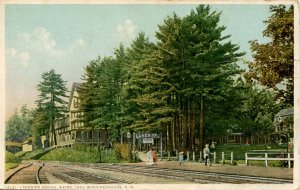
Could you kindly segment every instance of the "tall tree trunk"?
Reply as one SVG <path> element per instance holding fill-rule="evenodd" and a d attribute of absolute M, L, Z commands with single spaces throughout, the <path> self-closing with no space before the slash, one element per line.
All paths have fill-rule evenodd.
<path fill-rule="evenodd" d="M 199 144 L 199 148 L 201 151 L 204 147 L 204 104 L 203 106 L 204 102 L 204 97 L 205 96 L 201 95 L 200 104 L 200 131 Z"/>
<path fill-rule="evenodd" d="M 53 112 L 54 112 L 54 108 L 53 108 L 55 104 L 54 100 L 54 96 L 55 95 L 51 94 L 51 104 L 52 102 L 51 109 L 51 117 L 50 122 L 51 128 L 53 132 L 54 144 L 56 147 L 57 143 L 56 135 L 55 126 Z"/>
<path fill-rule="evenodd" d="M 192 148 L 193 152 L 195 149 L 195 136 L 194 132 L 195 134 L 196 120 L 196 111 L 195 107 L 196 107 L 195 103 L 193 103 L 192 108 L 193 109 L 192 112 L 192 122 L 191 126 L 192 124 L 191 132 Z"/>
<path fill-rule="evenodd" d="M 187 102 L 185 97 L 183 104 L 183 123 L 182 127 L 183 135 L 182 146 L 183 150 L 186 150 L 187 148 L 187 139 L 188 125 L 187 106 Z"/>

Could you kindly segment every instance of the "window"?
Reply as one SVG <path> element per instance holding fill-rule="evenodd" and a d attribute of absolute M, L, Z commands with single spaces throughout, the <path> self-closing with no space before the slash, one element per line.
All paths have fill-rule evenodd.
<path fill-rule="evenodd" d="M 78 98 L 75 98 L 74 96 L 73 105 L 74 103 L 74 108 L 78 108 L 79 104 L 79 102 Z"/>

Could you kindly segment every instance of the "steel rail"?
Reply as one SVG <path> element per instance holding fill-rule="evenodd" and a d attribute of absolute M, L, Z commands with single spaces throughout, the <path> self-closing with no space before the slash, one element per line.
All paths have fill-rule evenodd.
<path fill-rule="evenodd" d="M 184 176 L 171 175 L 167 175 L 159 173 L 154 173 L 142 171 L 136 171 L 128 169 L 118 168 L 108 167 L 101 167 L 99 168 L 105 170 L 109 171 L 113 171 L 122 172 L 141 175 L 145 175 L 155 177 L 163 177 L 163 178 L 179 180 L 186 181 L 198 182 L 207 183 L 222 183 L 220 182 L 214 180 L 200 179 L 191 178 Z M 223 183 L 225 182 L 221 182 Z"/>
<path fill-rule="evenodd" d="M 229 174 L 214 172 L 206 172 L 193 170 L 179 169 L 159 168 L 151 167 L 153 168 L 142 166 L 137 166 L 119 165 L 111 165 L 105 167 L 117 167 L 122 170 L 122 168 L 124 172 L 124 168 L 128 168 L 135 169 L 137 168 L 145 170 L 152 170 L 168 172 L 176 173 L 193 175 L 202 176 L 223 178 L 228 179 L 237 180 L 241 180 L 264 183 L 262 182 L 269 183 L 275 183 L 279 184 L 286 183 L 293 183 L 293 180 L 284 179 L 276 178 L 259 177 L 255 176 L 240 175 L 234 174 Z M 104 166 L 99 166 L 102 167 Z"/>
<path fill-rule="evenodd" d="M 73 181 L 84 184 L 88 184 L 88 183 L 82 180 L 77 177 L 77 178 L 66 174 L 61 172 L 51 172 L 53 173 L 67 178 L 72 180 Z"/>

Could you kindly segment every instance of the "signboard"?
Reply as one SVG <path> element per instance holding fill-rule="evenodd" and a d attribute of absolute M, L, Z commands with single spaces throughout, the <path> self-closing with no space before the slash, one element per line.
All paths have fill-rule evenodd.
<path fill-rule="evenodd" d="M 160 138 L 160 135 L 155 133 L 149 134 L 150 133 L 143 134 L 145 133 L 138 133 L 137 135 L 136 133 L 136 138 Z"/>
<path fill-rule="evenodd" d="M 143 142 L 144 144 L 149 143 L 154 144 L 154 139 L 152 138 L 143 138 Z"/>

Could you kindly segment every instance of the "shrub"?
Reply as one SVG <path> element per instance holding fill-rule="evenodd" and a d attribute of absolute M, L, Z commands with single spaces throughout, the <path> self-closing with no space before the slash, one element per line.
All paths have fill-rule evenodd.
<path fill-rule="evenodd" d="M 130 144 L 115 144 L 114 149 L 116 156 L 118 160 L 123 160 L 130 161 L 132 160 L 132 156 L 131 149 L 129 145 Z"/>
<path fill-rule="evenodd" d="M 16 157 L 13 153 L 6 151 L 5 156 L 5 163 L 19 163 L 19 161 L 18 157 Z"/>

